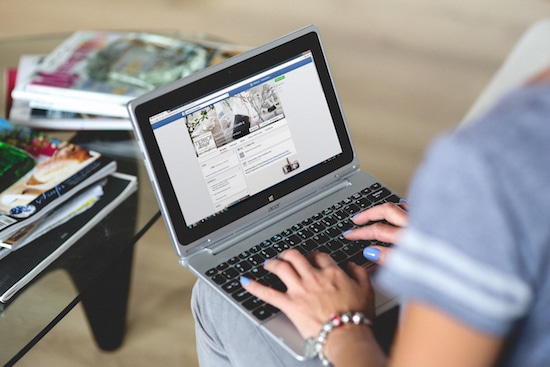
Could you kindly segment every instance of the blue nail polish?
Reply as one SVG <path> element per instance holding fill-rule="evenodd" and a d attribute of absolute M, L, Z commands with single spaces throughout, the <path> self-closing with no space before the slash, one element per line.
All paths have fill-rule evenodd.
<path fill-rule="evenodd" d="M 352 221 L 361 214 L 360 212 L 355 214 L 354 214 L 351 219 Z"/>
<path fill-rule="evenodd" d="M 266 259 L 265 260 L 263 264 L 264 267 L 267 263 L 268 263 L 269 259 L 270 258 Z"/>
<path fill-rule="evenodd" d="M 406 204 L 407 203 L 409 202 L 405 199 L 401 198 L 399 202 L 402 203 Z"/>
<path fill-rule="evenodd" d="M 250 284 L 250 279 L 244 276 L 242 276 L 241 275 L 240 280 L 241 285 L 246 286 Z"/>
<path fill-rule="evenodd" d="M 379 258 L 380 250 L 376 248 L 370 247 L 366 247 L 363 252 L 363 256 L 367 259 L 371 261 L 377 261 Z"/>
<path fill-rule="evenodd" d="M 344 236 L 352 232 L 352 231 L 353 230 L 349 229 L 343 232 L 343 234 Z"/>

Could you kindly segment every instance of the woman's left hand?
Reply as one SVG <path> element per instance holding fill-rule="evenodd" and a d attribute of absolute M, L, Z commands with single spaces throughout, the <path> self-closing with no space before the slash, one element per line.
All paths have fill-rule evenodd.
<path fill-rule="evenodd" d="M 348 274 L 327 254 L 319 252 L 313 252 L 306 257 L 294 248 L 281 253 L 277 258 L 271 259 L 264 265 L 265 269 L 271 272 L 280 278 L 287 288 L 287 292 L 281 292 L 253 280 L 244 279 L 240 280 L 245 289 L 255 296 L 278 308 L 288 316 L 304 338 L 316 336 L 319 332 L 323 323 L 327 321 L 332 315 L 350 311 L 355 312 L 362 312 L 371 320 L 374 315 L 374 294 L 367 269 L 351 263 L 348 264 Z"/>

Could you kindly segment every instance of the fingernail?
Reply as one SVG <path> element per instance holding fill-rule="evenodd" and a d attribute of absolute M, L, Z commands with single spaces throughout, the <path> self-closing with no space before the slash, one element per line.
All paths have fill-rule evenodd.
<path fill-rule="evenodd" d="M 371 261 L 377 261 L 379 258 L 380 250 L 376 248 L 370 247 L 366 247 L 363 252 L 363 256 L 367 259 Z"/>
<path fill-rule="evenodd" d="M 263 262 L 263 266 L 264 266 L 268 263 L 269 259 L 265 259 L 264 264 Z"/>
<path fill-rule="evenodd" d="M 250 284 L 250 279 L 244 276 L 242 276 L 241 275 L 240 280 L 241 285 L 246 286 Z"/>
<path fill-rule="evenodd" d="M 349 229 L 343 232 L 343 234 L 344 236 L 352 232 L 352 231 L 353 230 Z"/>
<path fill-rule="evenodd" d="M 360 212 L 355 214 L 354 214 L 351 219 L 352 221 L 360 215 L 361 213 Z"/>
<path fill-rule="evenodd" d="M 402 203 L 406 204 L 407 203 L 409 202 L 405 199 L 401 198 L 399 202 Z"/>

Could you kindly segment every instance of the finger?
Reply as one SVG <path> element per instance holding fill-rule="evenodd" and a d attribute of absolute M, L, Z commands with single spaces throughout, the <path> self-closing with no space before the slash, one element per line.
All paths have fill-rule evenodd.
<path fill-rule="evenodd" d="M 280 256 L 278 257 L 269 259 L 265 261 L 264 265 L 264 269 L 274 274 L 281 279 L 285 285 L 296 284 L 301 281 L 301 277 L 296 270 L 293 265 Z"/>
<path fill-rule="evenodd" d="M 254 296 L 282 310 L 285 310 L 288 303 L 288 299 L 284 293 L 277 290 L 271 287 L 264 285 L 259 282 L 252 279 L 242 276 L 240 279 L 241 286 L 247 291 Z"/>
<path fill-rule="evenodd" d="M 305 274 L 309 274 L 313 269 L 313 267 L 309 260 L 296 249 L 290 249 L 282 252 L 278 257 L 278 259 L 286 262 L 291 265 L 299 277 L 303 277 Z M 269 261 L 266 265 L 270 267 L 265 269 L 273 272 L 279 276 L 276 269 L 272 269 Z"/>
<path fill-rule="evenodd" d="M 367 269 L 363 267 L 352 262 L 351 262 L 349 263 L 348 264 L 348 271 L 352 278 L 356 280 L 360 287 L 365 288 L 370 287 L 370 279 L 369 274 Z"/>
<path fill-rule="evenodd" d="M 325 268 L 331 266 L 337 266 L 337 264 L 331 256 L 323 252 L 319 252 L 317 251 L 309 254 L 308 257 L 313 265 L 318 267 L 319 268 Z"/>
<path fill-rule="evenodd" d="M 385 220 L 395 226 L 404 226 L 408 225 L 407 206 L 401 203 L 397 204 L 393 203 L 385 203 L 383 204 L 377 205 L 358 214 L 353 219 L 353 223 L 360 225 L 366 224 L 370 222 Z"/>
<path fill-rule="evenodd" d="M 367 259 L 378 264 L 383 265 L 386 261 L 392 250 L 389 248 L 381 246 L 368 246 L 370 247 L 366 247 L 363 251 L 363 256 Z"/>
<path fill-rule="evenodd" d="M 402 229 L 401 227 L 397 227 L 392 225 L 380 222 L 375 223 L 344 232 L 344 237 L 348 240 L 352 241 L 361 240 L 376 240 L 389 243 L 396 243 L 401 235 Z"/>

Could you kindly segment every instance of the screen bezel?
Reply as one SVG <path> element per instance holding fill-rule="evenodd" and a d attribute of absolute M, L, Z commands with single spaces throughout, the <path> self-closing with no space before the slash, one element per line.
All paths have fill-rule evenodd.
<path fill-rule="evenodd" d="M 134 120 L 134 128 L 138 129 L 160 191 L 160 198 L 163 202 L 179 244 L 186 246 L 218 230 L 227 224 L 257 210 L 330 173 L 351 163 L 354 158 L 354 152 L 321 43 L 318 32 L 312 30 L 289 40 L 284 38 L 230 59 L 225 62 L 183 79 L 137 99 L 129 104 Z M 258 73 L 296 57 L 308 51 L 312 52 L 314 62 L 337 133 L 342 153 L 332 159 L 315 166 L 262 192 L 197 226 L 190 228 L 185 221 L 177 200 L 176 194 L 149 121 L 150 117 L 162 112 L 198 99 Z"/>

